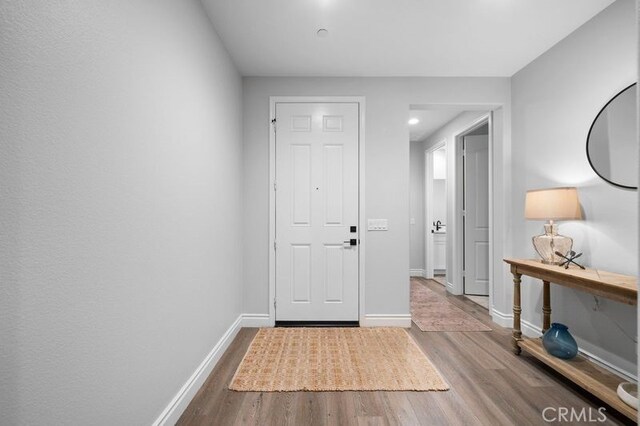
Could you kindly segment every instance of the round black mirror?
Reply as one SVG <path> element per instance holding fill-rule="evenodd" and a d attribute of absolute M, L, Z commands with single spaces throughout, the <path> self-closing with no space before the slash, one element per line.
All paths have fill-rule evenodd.
<path fill-rule="evenodd" d="M 637 122 L 638 113 L 637 108 L 637 84 L 634 83 L 615 95 L 602 109 L 598 114 L 592 124 L 587 139 L 587 156 L 590 164 L 596 174 L 606 181 L 619 187 L 631 189 L 638 189 L 638 147 Z"/>

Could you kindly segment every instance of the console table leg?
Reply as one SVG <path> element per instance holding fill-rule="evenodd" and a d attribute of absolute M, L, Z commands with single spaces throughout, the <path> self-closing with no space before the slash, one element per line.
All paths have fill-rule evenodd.
<path fill-rule="evenodd" d="M 543 330 L 542 329 L 543 334 L 550 328 L 551 318 L 550 292 L 550 281 L 543 281 Z"/>
<path fill-rule="evenodd" d="M 513 312 L 513 346 L 514 352 L 517 356 L 521 353 L 521 349 L 518 342 L 522 340 L 521 323 L 521 274 L 516 272 L 512 270 L 514 287 Z"/>

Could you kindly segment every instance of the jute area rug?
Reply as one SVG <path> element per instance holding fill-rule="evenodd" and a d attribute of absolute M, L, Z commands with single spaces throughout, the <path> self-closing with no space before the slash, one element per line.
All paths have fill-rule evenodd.
<path fill-rule="evenodd" d="M 423 331 L 491 331 L 491 328 L 487 326 L 467 313 L 450 303 L 446 298 L 439 295 L 424 285 L 411 279 L 411 313 L 413 322 Z"/>
<path fill-rule="evenodd" d="M 367 391 L 381 390 L 386 391 L 442 391 L 450 388 L 429 360 L 406 331 L 400 328 L 263 328 L 257 333 L 233 378 L 229 388 L 236 391 Z"/>

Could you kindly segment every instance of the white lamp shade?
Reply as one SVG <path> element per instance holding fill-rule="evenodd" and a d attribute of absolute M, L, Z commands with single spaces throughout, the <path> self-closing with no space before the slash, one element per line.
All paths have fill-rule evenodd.
<path fill-rule="evenodd" d="M 577 189 L 574 187 L 557 188 L 542 189 L 527 191 L 525 206 L 525 218 L 531 220 L 578 220 L 582 218 Z"/>

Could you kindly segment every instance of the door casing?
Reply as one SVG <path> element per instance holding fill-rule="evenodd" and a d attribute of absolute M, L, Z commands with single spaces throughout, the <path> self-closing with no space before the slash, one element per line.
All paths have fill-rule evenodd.
<path fill-rule="evenodd" d="M 456 134 L 454 138 L 455 178 L 454 192 L 455 204 L 454 216 L 455 228 L 455 235 L 451 236 L 453 244 L 453 269 L 454 283 L 451 292 L 459 295 L 463 294 L 463 269 L 464 243 L 463 220 L 463 166 L 462 162 L 463 148 L 463 139 L 465 135 L 488 123 L 489 138 L 488 145 L 489 151 L 488 155 L 489 191 L 489 275 L 489 311 L 493 310 L 493 282 L 494 276 L 493 265 L 494 251 L 493 234 L 494 230 L 493 193 L 494 189 L 493 184 L 493 113 L 489 112 L 480 117 Z"/>
<path fill-rule="evenodd" d="M 318 97 L 296 96 L 271 96 L 269 114 L 269 244 L 268 248 L 269 276 L 269 296 L 268 300 L 269 326 L 275 326 L 275 284 L 276 280 L 275 267 L 275 217 L 276 213 L 275 192 L 275 172 L 276 168 L 275 145 L 276 140 L 275 127 L 270 121 L 275 118 L 275 108 L 277 103 L 357 103 L 359 107 L 359 134 L 358 165 L 359 169 L 358 178 L 358 220 L 360 245 L 359 252 L 358 297 L 359 319 L 360 323 L 364 323 L 365 317 L 365 260 L 366 238 L 365 191 L 364 179 L 365 175 L 365 97 L 344 97 L 340 96 Z"/>

